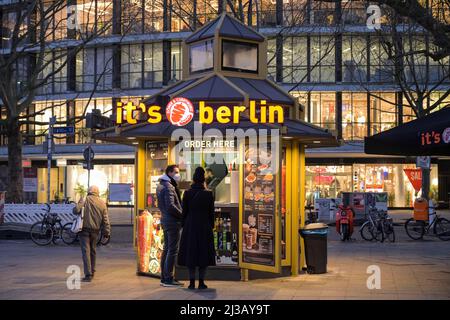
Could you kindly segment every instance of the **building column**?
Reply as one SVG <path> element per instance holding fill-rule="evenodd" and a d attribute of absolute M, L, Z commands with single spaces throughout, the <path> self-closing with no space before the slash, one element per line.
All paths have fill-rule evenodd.
<path fill-rule="evenodd" d="M 276 0 L 276 25 L 278 26 L 282 26 L 283 24 L 283 0 Z"/>
<path fill-rule="evenodd" d="M 283 82 L 283 36 L 279 33 L 276 38 L 276 48 L 275 52 L 277 53 L 275 58 L 276 60 L 276 81 L 279 82 Z"/>
<path fill-rule="evenodd" d="M 162 44 L 163 48 L 163 84 L 164 86 L 168 84 L 172 77 L 171 76 L 172 67 L 171 54 L 171 41 L 169 40 L 163 40 Z"/>
<path fill-rule="evenodd" d="M 342 139 L 343 138 L 342 125 L 342 92 L 338 91 L 335 95 L 336 97 L 335 110 L 336 114 L 335 115 L 336 121 L 337 137 L 338 139 Z"/>
<path fill-rule="evenodd" d="M 113 14 L 112 29 L 112 33 L 115 34 L 120 34 L 122 33 L 121 26 L 121 18 L 122 10 L 121 5 L 122 1 L 120 0 L 114 0 L 113 3 Z"/>

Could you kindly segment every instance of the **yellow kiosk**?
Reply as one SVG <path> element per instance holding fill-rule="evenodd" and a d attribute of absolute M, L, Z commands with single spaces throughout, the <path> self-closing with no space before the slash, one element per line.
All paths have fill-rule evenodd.
<path fill-rule="evenodd" d="M 305 220 L 305 147 L 333 146 L 337 144 L 335 137 L 327 131 L 302 121 L 302 110 L 295 99 L 267 78 L 267 41 L 264 36 L 224 13 L 186 38 L 183 48 L 183 80 L 165 88 L 139 105 L 119 104 L 116 113 L 116 126 L 96 133 L 95 139 L 136 145 L 135 177 L 135 245 L 137 253 L 138 274 L 158 275 L 163 236 L 159 220 L 160 215 L 157 205 L 156 189 L 158 179 L 168 164 L 179 164 L 182 178 L 179 189 L 184 190 L 190 186 L 192 174 L 197 166 L 207 167 L 210 189 L 214 190 L 216 212 L 214 233 L 216 252 L 216 266 L 208 269 L 208 278 L 235 280 L 246 280 L 262 275 L 297 275 L 305 263 L 303 245 L 298 232 Z M 176 267 L 177 279 L 183 279 L 187 275 L 186 270 Z"/>

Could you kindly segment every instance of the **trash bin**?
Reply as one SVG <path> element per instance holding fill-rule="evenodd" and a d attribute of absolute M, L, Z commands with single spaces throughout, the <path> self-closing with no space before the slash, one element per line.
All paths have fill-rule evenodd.
<path fill-rule="evenodd" d="M 305 246 L 306 263 L 307 267 L 307 272 L 311 274 L 318 274 L 327 272 L 327 243 L 328 225 L 321 223 L 313 223 L 307 225 L 303 228 L 299 230 L 300 235 L 304 238 Z"/>

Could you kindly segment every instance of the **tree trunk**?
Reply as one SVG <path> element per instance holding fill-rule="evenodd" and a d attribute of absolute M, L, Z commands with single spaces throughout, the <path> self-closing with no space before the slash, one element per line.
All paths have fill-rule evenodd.
<path fill-rule="evenodd" d="M 8 164 L 9 178 L 6 196 L 6 201 L 10 203 L 12 202 L 17 203 L 23 203 L 23 180 L 22 157 L 22 136 L 18 119 L 11 117 L 8 121 L 7 127 L 8 147 Z"/>

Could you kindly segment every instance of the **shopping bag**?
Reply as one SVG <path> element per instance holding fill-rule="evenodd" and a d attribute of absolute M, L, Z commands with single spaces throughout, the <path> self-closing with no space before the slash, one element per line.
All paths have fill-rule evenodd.
<path fill-rule="evenodd" d="M 71 230 L 73 233 L 77 233 L 81 232 L 83 226 L 84 210 L 84 205 L 81 210 L 81 214 L 77 216 L 77 217 L 74 221 L 72 225 Z"/>

